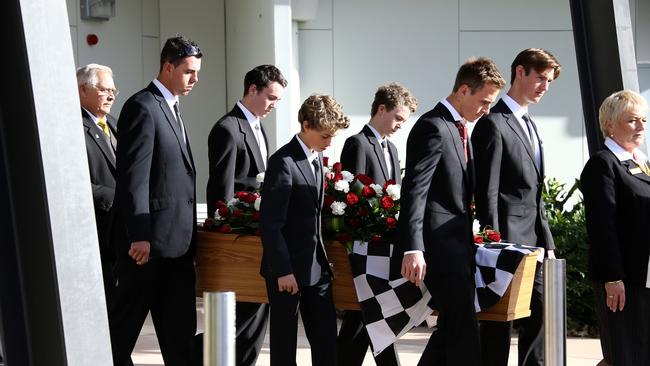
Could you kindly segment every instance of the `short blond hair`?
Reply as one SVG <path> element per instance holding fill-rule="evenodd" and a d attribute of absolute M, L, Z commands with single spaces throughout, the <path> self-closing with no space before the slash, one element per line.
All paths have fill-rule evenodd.
<path fill-rule="evenodd" d="M 614 123 L 619 123 L 619 120 L 622 114 L 633 110 L 639 107 L 642 114 L 647 114 L 649 109 L 646 100 L 641 95 L 634 91 L 630 90 L 621 90 L 623 91 L 616 92 L 607 97 L 602 103 L 599 109 L 599 122 L 601 131 L 604 137 L 608 137 L 608 132 L 606 129 L 606 122 L 611 121 Z"/>
<path fill-rule="evenodd" d="M 411 113 L 415 113 L 418 104 L 417 99 L 412 95 L 408 89 L 397 83 L 393 82 L 379 87 L 375 94 L 375 97 L 371 107 L 371 117 L 373 117 L 377 112 L 380 105 L 385 105 L 386 110 L 390 112 L 395 108 L 399 106 L 403 106 L 409 109 Z"/>
<path fill-rule="evenodd" d="M 330 133 L 334 133 L 340 129 L 344 129 L 349 127 L 350 122 L 348 117 L 343 114 L 341 106 L 337 103 L 335 99 L 329 95 L 313 94 L 304 101 L 298 113 L 298 120 L 301 125 L 306 121 L 309 128 Z"/>

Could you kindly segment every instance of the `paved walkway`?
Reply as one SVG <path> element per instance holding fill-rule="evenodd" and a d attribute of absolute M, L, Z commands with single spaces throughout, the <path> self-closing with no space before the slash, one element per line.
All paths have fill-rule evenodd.
<path fill-rule="evenodd" d="M 601 357 L 600 345 L 597 339 L 571 338 L 567 340 L 567 366 L 594 366 L 600 361 Z M 133 356 L 133 360 L 136 366 L 163 365 L 152 321 L 148 318 L 138 340 Z M 419 327 L 406 334 L 396 345 L 400 356 L 401 366 L 407 366 L 416 365 L 429 337 L 430 331 L 423 327 Z M 297 365 L 302 366 L 311 366 L 309 345 L 300 323 L 297 356 Z M 262 352 L 256 366 L 269 366 L 268 332 Z M 517 339 L 513 338 L 508 366 L 517 366 Z M 375 364 L 369 352 L 363 364 L 363 366 L 374 366 Z M 203 317 L 201 304 L 197 304 L 199 308 L 198 312 L 199 324 L 203 323 Z"/>

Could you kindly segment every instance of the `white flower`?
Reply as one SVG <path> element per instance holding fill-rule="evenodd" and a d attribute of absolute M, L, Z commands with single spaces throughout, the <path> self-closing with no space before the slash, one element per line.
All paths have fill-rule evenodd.
<path fill-rule="evenodd" d="M 475 219 L 473 222 L 473 226 L 472 230 L 475 234 L 476 233 L 480 231 L 480 225 L 479 221 Z"/>
<path fill-rule="evenodd" d="M 376 193 L 377 196 L 381 197 L 383 194 L 383 188 L 381 185 L 373 183 L 369 187 L 373 189 Z"/>
<path fill-rule="evenodd" d="M 345 193 L 348 193 L 349 191 L 349 182 L 346 180 L 342 179 L 342 180 L 337 181 L 334 186 L 335 190 L 341 191 Z"/>
<path fill-rule="evenodd" d="M 323 174 L 325 175 L 331 171 L 327 166 L 323 166 Z"/>
<path fill-rule="evenodd" d="M 344 170 L 341 172 L 343 179 L 344 180 L 348 182 L 348 183 L 353 181 L 354 179 L 354 175 L 348 171 Z"/>
<path fill-rule="evenodd" d="M 264 182 L 265 174 L 266 173 L 262 172 L 258 174 L 257 174 L 256 178 L 256 182 L 261 184 L 262 183 Z"/>
<path fill-rule="evenodd" d="M 260 209 L 261 201 L 261 197 L 258 197 L 255 201 L 254 203 L 254 207 L 256 211 L 259 211 Z"/>
<path fill-rule="evenodd" d="M 345 213 L 345 209 L 347 206 L 347 204 L 343 202 L 338 201 L 334 201 L 330 206 L 334 215 L 344 215 Z"/>
<path fill-rule="evenodd" d="M 389 185 L 386 189 L 387 194 L 394 200 L 399 200 L 400 198 L 400 192 L 401 188 L 400 185 L 394 184 L 393 185 Z"/>
<path fill-rule="evenodd" d="M 395 216 L 395 218 L 398 222 L 399 218 L 400 212 L 398 211 Z"/>
<path fill-rule="evenodd" d="M 240 201 L 238 198 L 233 198 L 227 202 L 227 206 L 230 207 L 237 205 Z"/>

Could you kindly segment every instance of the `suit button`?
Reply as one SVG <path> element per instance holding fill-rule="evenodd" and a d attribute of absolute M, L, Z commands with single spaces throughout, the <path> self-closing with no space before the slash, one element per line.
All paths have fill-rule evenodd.
<path fill-rule="evenodd" d="M 188 202 L 188 204 L 193 204 L 194 200 L 193 199 L 189 199 Z"/>

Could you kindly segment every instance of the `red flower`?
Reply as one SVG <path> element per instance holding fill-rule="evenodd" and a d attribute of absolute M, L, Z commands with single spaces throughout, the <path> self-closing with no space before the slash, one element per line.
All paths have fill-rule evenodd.
<path fill-rule="evenodd" d="M 330 206 L 335 200 L 334 196 L 326 195 L 324 199 L 324 206 L 327 210 L 331 210 Z"/>
<path fill-rule="evenodd" d="M 338 162 L 335 162 L 333 166 L 333 171 L 336 173 L 341 173 L 342 169 L 342 163 Z"/>
<path fill-rule="evenodd" d="M 216 225 L 214 224 L 216 223 L 214 219 L 210 217 L 206 218 L 203 224 L 203 228 L 206 230 L 209 230 Z"/>
<path fill-rule="evenodd" d="M 393 229 L 395 228 L 397 224 L 397 220 L 395 218 L 391 217 L 387 217 L 385 221 L 386 221 L 386 224 L 389 229 Z"/>
<path fill-rule="evenodd" d="M 372 178 L 371 178 L 366 175 L 360 173 L 356 175 L 356 179 L 362 183 L 362 184 L 367 185 L 373 184 L 373 182 Z"/>
<path fill-rule="evenodd" d="M 336 173 L 335 174 L 334 179 L 335 183 L 337 181 L 339 181 L 344 178 L 343 177 L 342 173 L 338 172 Z"/>
<path fill-rule="evenodd" d="M 227 207 L 226 203 L 224 201 L 218 200 L 216 203 L 216 208 L 218 208 Z"/>
<path fill-rule="evenodd" d="M 371 198 L 375 196 L 376 196 L 376 191 L 370 187 L 366 185 L 365 185 L 362 190 L 362 194 L 364 198 Z"/>
<path fill-rule="evenodd" d="M 240 191 L 235 194 L 235 197 L 240 200 L 246 203 L 252 204 L 254 203 L 258 196 L 256 194 L 248 192 Z"/>
<path fill-rule="evenodd" d="M 501 239 L 501 237 L 499 232 L 495 230 L 486 229 L 485 232 L 489 241 L 494 242 L 499 242 Z"/>
<path fill-rule="evenodd" d="M 222 217 L 226 217 L 228 216 L 230 212 L 228 208 L 224 206 L 225 207 L 220 207 L 217 211 L 219 216 Z"/>
<path fill-rule="evenodd" d="M 381 241 L 382 239 L 380 235 L 379 235 L 376 234 L 371 237 L 371 242 L 376 243 Z"/>
<path fill-rule="evenodd" d="M 335 173 L 330 171 L 325 174 L 325 178 L 329 180 L 331 180 L 335 178 Z"/>
<path fill-rule="evenodd" d="M 358 228 L 360 224 L 358 220 L 354 218 L 350 218 L 348 222 L 352 228 Z"/>
<path fill-rule="evenodd" d="M 323 159 L 323 165 L 325 166 L 329 166 L 328 161 L 329 163 L 329 157 L 324 156 Z"/>
<path fill-rule="evenodd" d="M 367 209 L 365 208 L 359 208 L 358 211 L 358 215 L 361 217 L 367 217 L 369 213 Z"/>
<path fill-rule="evenodd" d="M 349 206 L 352 206 L 358 203 L 359 199 L 356 194 L 352 193 L 354 192 L 349 192 L 346 196 L 346 201 Z"/>
<path fill-rule="evenodd" d="M 388 210 L 394 207 L 394 200 L 389 196 L 383 196 L 381 199 L 381 205 L 383 209 Z"/>
<path fill-rule="evenodd" d="M 230 233 L 232 230 L 231 226 L 227 224 L 223 224 L 219 229 L 219 232 L 224 233 Z"/>
<path fill-rule="evenodd" d="M 396 184 L 395 180 L 393 179 L 389 179 L 391 180 L 386 181 L 383 186 L 383 187 L 384 193 L 389 185 L 393 185 Z"/>
<path fill-rule="evenodd" d="M 242 217 L 243 214 L 242 214 L 241 210 L 237 209 L 236 209 L 234 210 L 233 211 L 233 216 L 236 217 Z"/>
<path fill-rule="evenodd" d="M 483 243 L 483 239 L 482 237 L 478 235 L 474 235 L 474 243 L 477 244 L 481 244 Z"/>
<path fill-rule="evenodd" d="M 255 213 L 254 211 L 251 217 L 254 222 L 258 222 L 260 218 L 260 213 L 256 211 Z"/>
<path fill-rule="evenodd" d="M 339 242 L 344 243 L 348 242 L 352 240 L 352 236 L 350 234 L 346 233 L 339 233 L 336 238 Z"/>

